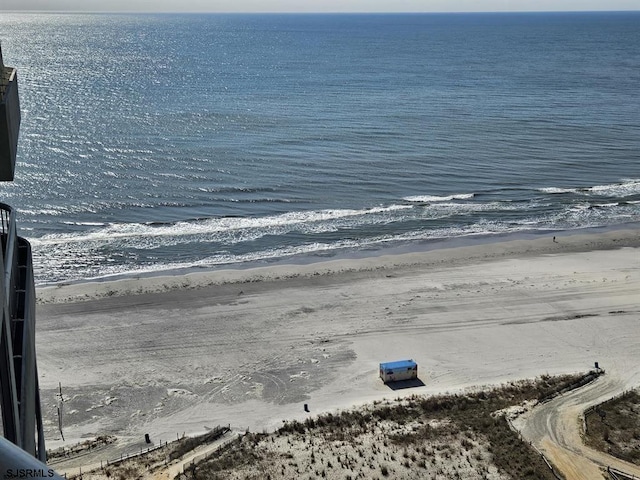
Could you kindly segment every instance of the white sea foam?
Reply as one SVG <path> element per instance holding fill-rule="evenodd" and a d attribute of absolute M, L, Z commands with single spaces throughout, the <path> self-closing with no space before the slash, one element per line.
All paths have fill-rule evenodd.
<path fill-rule="evenodd" d="M 466 193 L 462 194 L 457 194 L 446 196 L 421 195 L 404 197 L 403 200 L 414 203 L 442 202 L 450 201 L 455 200 L 465 200 L 470 199 L 474 197 L 474 193 Z"/>
<path fill-rule="evenodd" d="M 0 184 L 0 197 L 17 208 L 19 228 L 32 243 L 39 270 L 37 281 L 91 276 L 137 268 L 166 268 L 172 262 L 192 263 L 214 254 L 223 262 L 344 248 L 367 248 L 378 243 L 532 228 L 553 229 L 610 225 L 640 218 L 640 178 L 634 153 L 638 151 L 637 127 L 627 119 L 636 106 L 626 71 L 613 68 L 604 48 L 596 55 L 575 54 L 570 60 L 580 67 L 604 69 L 617 94 L 608 96 L 609 108 L 603 110 L 586 90 L 574 91 L 571 101 L 586 108 L 565 110 L 566 118 L 547 118 L 547 103 L 537 103 L 536 89 L 522 80 L 536 75 L 513 77 L 508 67 L 498 73 L 527 106 L 521 113 L 535 121 L 511 122 L 507 133 L 502 126 L 513 112 L 495 110 L 495 103 L 473 85 L 463 113 L 453 98 L 406 104 L 406 86 L 415 78 L 416 70 L 398 71 L 393 62 L 340 63 L 332 72 L 316 70 L 327 52 L 312 31 L 303 49 L 290 50 L 287 78 L 271 75 L 272 63 L 260 61 L 250 47 L 236 62 L 226 63 L 226 77 L 192 76 L 188 89 L 174 89 L 167 104 L 167 82 L 148 68 L 167 64 L 162 42 L 132 43 L 129 53 L 100 44 L 123 22 L 83 17 L 82 29 L 105 55 L 98 59 L 68 46 L 78 29 L 62 21 L 55 24 L 62 34 L 52 38 L 39 19 L 17 19 L 5 25 L 17 48 L 12 54 L 24 64 L 33 40 L 45 45 L 33 66 L 33 97 L 49 98 L 36 109 L 26 110 L 15 184 Z M 448 82 L 447 71 L 461 61 L 478 60 L 475 50 L 465 59 L 417 48 L 425 25 L 416 22 L 408 36 L 382 21 L 366 35 L 353 36 L 360 26 L 346 22 L 336 43 L 338 58 L 350 59 L 384 32 L 379 58 L 392 58 L 399 47 L 412 54 L 420 74 L 436 74 L 435 82 Z M 153 19 L 135 18 L 135 27 L 162 38 L 180 38 L 176 54 L 185 59 L 184 71 L 198 72 L 202 65 L 225 63 L 224 49 L 197 49 L 207 23 L 169 19 L 160 30 Z M 367 81 L 373 64 L 390 80 L 378 96 L 357 95 L 341 81 L 345 67 L 356 80 Z M 119 62 L 136 81 L 126 89 L 116 91 L 105 67 Z M 54 64 L 63 50 L 74 67 L 74 82 L 58 82 Z M 268 48 L 278 45 L 283 22 L 274 16 L 260 38 Z M 311 71 L 329 78 L 315 86 L 315 100 L 307 103 L 296 88 L 305 85 Z M 235 45 L 243 23 L 224 22 L 217 38 Z M 528 73 L 546 70 L 559 59 L 545 55 L 526 65 Z M 599 44 L 612 44 L 615 24 L 597 33 Z M 549 102 L 565 102 L 566 92 L 550 91 Z M 483 49 L 484 60 L 504 53 L 496 43 L 497 50 Z M 247 63 L 261 79 L 260 89 L 255 89 L 255 75 L 246 75 Z M 444 62 L 438 72 L 429 67 L 433 61 Z M 545 39 L 543 22 L 533 27 Z M 584 130 L 588 127 L 593 141 L 585 143 Z M 228 89 L 229 95 L 217 95 L 217 87 Z M 144 50 L 147 61 L 141 62 L 136 53 Z M 616 42 L 631 51 L 633 42 Z"/>
<path fill-rule="evenodd" d="M 640 180 L 635 179 L 631 179 L 621 183 L 605 185 L 594 186 L 588 189 L 588 192 L 594 194 L 604 196 L 616 196 L 623 197 L 640 194 Z"/>
<path fill-rule="evenodd" d="M 584 195 L 613 196 L 623 197 L 640 194 L 640 180 L 636 179 L 626 179 L 619 183 L 591 186 L 593 187 L 575 188 L 547 187 L 537 189 L 543 193 L 556 194 L 561 194 L 572 193 Z"/>
<path fill-rule="evenodd" d="M 318 231 L 329 231 L 334 227 L 330 226 L 323 228 L 317 224 L 339 221 L 344 219 L 362 216 L 371 216 L 412 209 L 410 205 L 392 205 L 385 207 L 381 206 L 365 209 L 338 209 L 314 211 L 289 212 L 278 215 L 263 217 L 226 217 L 177 222 L 158 225 L 139 223 L 123 223 L 95 224 L 103 227 L 86 232 L 49 234 L 33 241 L 34 245 L 51 244 L 66 242 L 89 242 L 112 241 L 119 239 L 128 239 L 138 237 L 173 237 L 257 230 L 261 232 L 243 237 L 237 241 L 245 241 L 252 238 L 257 238 L 266 234 L 281 233 L 282 229 L 288 230 L 293 227 Z M 376 223 L 374 220 L 366 223 Z"/>
<path fill-rule="evenodd" d="M 617 202 L 611 202 L 609 203 L 598 204 L 594 204 L 590 207 L 595 208 L 602 208 L 615 207 L 621 205 Z"/>
<path fill-rule="evenodd" d="M 555 194 L 575 193 L 579 192 L 577 188 L 570 188 L 550 187 L 543 187 L 538 190 L 544 193 Z"/>
<path fill-rule="evenodd" d="M 344 209 L 292 212 L 264 217 L 230 217 L 203 219 L 162 224 L 130 223 L 121 223 L 75 222 L 74 225 L 85 226 L 91 228 L 85 232 L 57 233 L 50 234 L 31 240 L 34 246 L 48 246 L 72 243 L 103 244 L 120 244 L 124 246 L 147 249 L 183 244 L 196 240 L 222 242 L 230 245 L 255 240 L 268 235 L 283 235 L 293 231 L 308 234 L 334 232 L 341 228 L 352 228 L 356 226 L 370 226 L 408 220 L 437 220 L 457 216 L 485 212 L 508 211 L 518 211 L 523 207 L 515 202 L 496 202 L 478 203 L 439 202 L 427 205 L 418 210 L 413 205 L 395 205 L 375 207 L 363 209 Z M 533 203 L 527 207 L 537 207 L 543 204 Z"/>

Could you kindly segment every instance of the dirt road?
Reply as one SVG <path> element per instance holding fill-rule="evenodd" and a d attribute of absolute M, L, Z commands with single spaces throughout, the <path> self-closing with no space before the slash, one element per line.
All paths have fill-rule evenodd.
<path fill-rule="evenodd" d="M 522 433 L 523 437 L 537 447 L 558 470 L 564 474 L 567 480 L 602 480 L 602 469 L 609 466 L 640 477 L 640 467 L 629 463 L 588 447 L 582 442 L 582 412 L 587 408 L 623 392 L 628 385 L 624 378 L 615 374 L 606 374 L 590 384 L 537 406 L 514 422 L 514 426 Z"/>

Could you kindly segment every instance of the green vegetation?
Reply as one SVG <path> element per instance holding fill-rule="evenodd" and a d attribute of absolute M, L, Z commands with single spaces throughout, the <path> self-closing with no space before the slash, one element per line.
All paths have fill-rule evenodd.
<path fill-rule="evenodd" d="M 202 435 L 194 437 L 185 437 L 171 444 L 171 450 L 168 455 L 169 461 L 172 461 L 195 449 L 196 447 L 210 443 L 216 440 L 229 430 L 227 427 L 218 427 Z"/>
<path fill-rule="evenodd" d="M 502 412 L 506 408 L 532 400 L 544 399 L 594 378 L 595 374 L 554 377 L 545 376 L 534 381 L 514 382 L 490 391 L 433 397 L 413 396 L 390 402 L 377 402 L 372 405 L 336 414 L 327 414 L 309 418 L 303 422 L 289 422 L 273 434 L 248 434 L 197 466 L 197 478 L 213 479 L 247 478 L 352 478 L 488 478 L 490 474 L 502 474 L 515 479 L 557 480 L 539 454 L 519 438 L 519 434 L 513 431 Z"/>
<path fill-rule="evenodd" d="M 601 404 L 586 414 L 585 419 L 586 430 L 585 443 L 595 448 L 632 463 L 640 465 L 640 394 L 636 391 L 630 391 L 615 399 Z"/>

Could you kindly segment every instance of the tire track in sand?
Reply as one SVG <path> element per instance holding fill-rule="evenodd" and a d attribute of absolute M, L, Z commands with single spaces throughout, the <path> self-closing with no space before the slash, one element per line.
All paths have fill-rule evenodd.
<path fill-rule="evenodd" d="M 536 447 L 565 476 L 566 480 L 603 480 L 602 470 L 610 466 L 633 475 L 640 477 L 640 467 L 624 461 L 600 451 L 595 450 L 585 445 L 582 440 L 582 413 L 589 407 L 600 403 L 628 389 L 628 384 L 615 375 L 606 374 L 589 384 L 539 405 L 513 422 L 524 438 Z"/>

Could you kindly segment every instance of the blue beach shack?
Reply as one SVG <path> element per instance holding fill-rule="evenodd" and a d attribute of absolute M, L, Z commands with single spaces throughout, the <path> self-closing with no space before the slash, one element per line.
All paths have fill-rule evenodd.
<path fill-rule="evenodd" d="M 416 361 L 409 359 L 411 360 L 404 360 L 384 363 L 380 363 L 380 377 L 384 383 L 406 380 L 417 379 L 417 373 L 418 369 Z"/>

